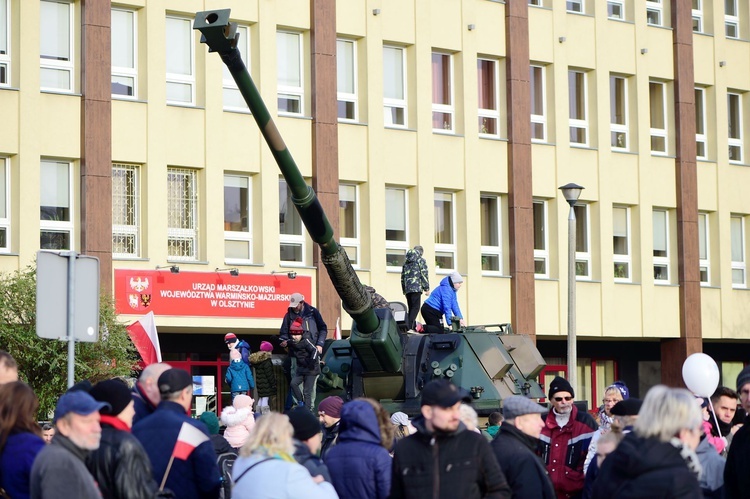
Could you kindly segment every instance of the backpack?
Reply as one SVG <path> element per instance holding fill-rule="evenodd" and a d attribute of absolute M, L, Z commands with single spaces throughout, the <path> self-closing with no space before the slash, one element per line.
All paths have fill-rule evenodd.
<path fill-rule="evenodd" d="M 230 499 L 234 482 L 232 479 L 232 471 L 234 463 L 237 458 L 237 454 L 232 452 L 221 453 L 217 458 L 217 462 L 221 476 L 221 482 L 220 499 Z"/>

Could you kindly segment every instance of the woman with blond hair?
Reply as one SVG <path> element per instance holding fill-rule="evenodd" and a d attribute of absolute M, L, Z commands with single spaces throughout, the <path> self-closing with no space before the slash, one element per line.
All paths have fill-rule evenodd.
<path fill-rule="evenodd" d="M 234 484 L 231 496 L 236 499 L 295 499 L 301 497 L 308 499 L 337 499 L 338 497 L 332 485 L 324 481 L 322 476 L 311 477 L 308 470 L 294 460 L 293 428 L 287 416 L 276 413 L 270 413 L 260 417 L 247 441 L 240 451 L 240 456 L 235 462 L 232 473 Z"/>

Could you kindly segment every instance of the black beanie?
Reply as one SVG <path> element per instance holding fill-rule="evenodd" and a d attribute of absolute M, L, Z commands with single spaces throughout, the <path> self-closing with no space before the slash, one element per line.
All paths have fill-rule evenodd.
<path fill-rule="evenodd" d="M 552 399 L 555 394 L 562 391 L 569 392 L 573 397 L 575 396 L 574 391 L 572 387 L 568 381 L 558 375 L 550 384 L 548 398 Z"/>
<path fill-rule="evenodd" d="M 321 425 L 318 418 L 305 408 L 298 408 L 289 412 L 288 415 L 290 422 L 294 429 L 294 438 L 300 441 L 306 441 L 322 431 Z"/>
<path fill-rule="evenodd" d="M 109 380 L 101 381 L 92 387 L 89 393 L 97 401 L 110 403 L 111 409 L 102 409 L 100 413 L 116 416 L 120 414 L 128 405 L 132 401 L 131 392 L 127 384 L 122 379 L 114 378 Z"/>
<path fill-rule="evenodd" d="M 736 382 L 737 388 L 737 392 L 739 393 L 744 385 L 750 382 L 750 366 L 747 366 L 738 374 Z"/>

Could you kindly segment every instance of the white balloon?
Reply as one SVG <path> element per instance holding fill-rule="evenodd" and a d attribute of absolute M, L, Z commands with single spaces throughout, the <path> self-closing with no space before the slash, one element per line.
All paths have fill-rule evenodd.
<path fill-rule="evenodd" d="M 684 363 L 682 369 L 682 373 L 683 379 L 688 389 L 698 396 L 706 398 L 710 397 L 715 391 L 719 385 L 720 373 L 717 364 L 711 357 L 703 353 L 694 353 L 687 358 Z"/>

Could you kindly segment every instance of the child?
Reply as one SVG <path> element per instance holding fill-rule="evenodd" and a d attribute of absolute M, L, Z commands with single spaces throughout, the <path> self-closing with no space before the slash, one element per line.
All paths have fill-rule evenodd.
<path fill-rule="evenodd" d="M 251 397 L 243 394 L 239 394 L 234 398 L 233 405 L 223 409 L 221 415 L 221 422 L 226 425 L 224 437 L 234 449 L 239 449 L 244 445 L 248 438 L 255 424 L 254 415 L 252 411 L 252 405 L 254 401 Z"/>
<path fill-rule="evenodd" d="M 259 401 L 258 402 L 258 411 L 263 415 L 270 412 L 269 402 L 269 398 L 276 394 L 276 378 L 272 361 L 272 355 L 273 345 L 267 341 L 263 341 L 260 346 L 260 351 L 251 354 L 249 359 L 251 364 L 255 369 Z"/>
<path fill-rule="evenodd" d="M 250 367 L 242 361 L 242 357 L 239 350 L 234 349 L 230 351 L 230 363 L 225 376 L 226 383 L 230 385 L 232 400 L 239 394 L 246 394 L 255 387 L 254 381 Z"/>
<path fill-rule="evenodd" d="M 298 403 L 298 407 L 305 407 L 312 412 L 314 401 L 312 401 L 312 393 L 317 377 L 320 373 L 320 367 L 318 350 L 313 342 L 309 331 L 304 331 L 302 318 L 297 317 L 290 327 L 291 341 L 287 343 L 290 354 L 296 358 L 296 373 L 291 382 L 291 389 Z M 304 396 L 300 388 L 300 383 L 304 383 Z"/>

